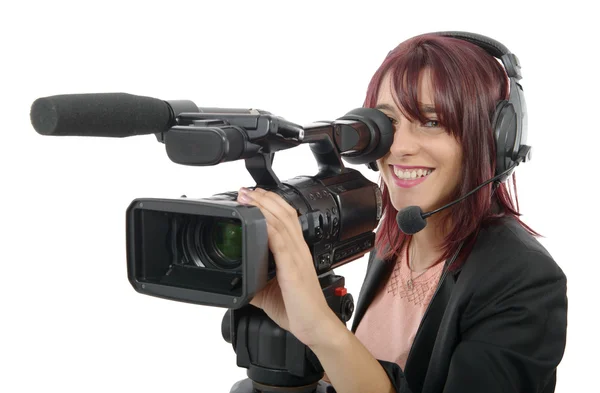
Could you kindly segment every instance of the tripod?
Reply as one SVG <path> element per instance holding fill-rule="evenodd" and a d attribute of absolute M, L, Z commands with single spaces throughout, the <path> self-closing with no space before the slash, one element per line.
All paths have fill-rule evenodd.
<path fill-rule="evenodd" d="M 261 310 L 253 306 L 249 305 L 236 310 L 231 309 L 226 312 L 222 322 L 222 334 L 225 341 L 232 344 L 237 357 L 237 365 L 248 369 L 248 378 L 234 384 L 229 393 L 325 393 L 326 384 L 320 382 L 325 372 L 314 353 L 289 332 L 281 328 Z M 335 275 L 331 271 L 318 279 L 328 304 L 342 322 L 346 323 L 351 317 L 354 310 L 354 302 L 351 294 L 346 292 L 344 277 Z"/>

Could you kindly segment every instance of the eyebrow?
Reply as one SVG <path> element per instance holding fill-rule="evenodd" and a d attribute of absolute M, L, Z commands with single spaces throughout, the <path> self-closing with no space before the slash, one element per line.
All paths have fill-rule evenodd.
<path fill-rule="evenodd" d="M 435 114 L 437 113 L 434 106 L 422 104 L 420 104 L 420 110 L 424 113 L 431 114 Z"/>
<path fill-rule="evenodd" d="M 375 109 L 380 110 L 386 110 L 392 112 L 394 112 L 394 108 L 391 105 L 387 104 L 378 104 L 375 108 Z"/>
<path fill-rule="evenodd" d="M 422 112 L 426 114 L 435 114 L 437 113 L 434 106 L 430 105 L 420 104 L 419 107 L 421 111 Z M 386 111 L 394 112 L 395 108 L 388 104 L 378 104 L 375 108 L 375 109 L 382 110 L 388 110 Z"/>

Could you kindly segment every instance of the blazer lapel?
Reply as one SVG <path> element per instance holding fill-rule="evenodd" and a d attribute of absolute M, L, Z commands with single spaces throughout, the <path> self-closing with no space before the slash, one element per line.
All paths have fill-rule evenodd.
<path fill-rule="evenodd" d="M 429 306 L 422 320 L 409 353 L 404 372 L 406 376 L 407 381 L 410 381 L 410 388 L 414 391 L 422 391 L 423 385 L 428 368 L 436 337 L 449 300 L 452 294 L 455 284 L 455 277 L 453 273 L 447 273 L 438 287 L 438 289 Z"/>
<path fill-rule="evenodd" d="M 447 306 L 455 288 L 458 276 L 462 272 L 460 268 L 453 271 L 450 270 L 464 246 L 464 242 L 462 242 L 452 257 L 446 261 L 444 271 L 431 301 L 422 319 L 409 353 L 404 371 L 407 381 L 410 381 L 410 388 L 414 391 L 422 391 L 423 386 L 429 367 L 431 357 L 441 323 L 446 311 Z"/>
<path fill-rule="evenodd" d="M 364 282 L 360 291 L 359 297 L 355 311 L 354 317 L 351 330 L 354 334 L 368 307 L 374 298 L 381 283 L 386 281 L 387 277 L 392 273 L 393 264 L 388 261 L 382 260 L 376 256 L 377 252 L 375 249 L 371 253 Z"/>

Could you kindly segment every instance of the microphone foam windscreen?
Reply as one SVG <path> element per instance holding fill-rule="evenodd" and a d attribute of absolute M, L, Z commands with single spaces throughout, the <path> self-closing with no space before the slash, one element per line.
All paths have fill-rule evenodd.
<path fill-rule="evenodd" d="M 404 233 L 408 235 L 412 235 L 422 230 L 426 225 L 426 220 L 422 216 L 422 209 L 418 206 L 409 206 L 399 211 L 396 218 L 400 230 Z"/>
<path fill-rule="evenodd" d="M 100 93 L 90 94 L 61 95 L 39 98 L 32 105 L 30 115 L 32 125 L 38 133 L 45 135 L 64 136 L 68 135 L 77 136 L 122 137 L 155 133 L 167 131 L 170 127 L 171 117 L 171 111 L 168 104 L 164 101 L 154 98 L 139 96 L 123 93 Z"/>

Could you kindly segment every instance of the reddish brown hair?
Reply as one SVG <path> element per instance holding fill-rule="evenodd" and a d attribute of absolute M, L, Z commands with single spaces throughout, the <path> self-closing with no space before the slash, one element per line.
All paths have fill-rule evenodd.
<path fill-rule="evenodd" d="M 430 34 L 425 34 L 407 40 L 390 52 L 369 83 L 364 106 L 372 108 L 376 106 L 379 87 L 384 76 L 390 71 L 396 93 L 394 98 L 403 115 L 412 121 L 427 122 L 426 115 L 420 112 L 417 96 L 419 76 L 425 67 L 431 70 L 435 108 L 440 122 L 460 143 L 463 151 L 462 166 L 462 181 L 452 196 L 453 201 L 494 176 L 496 151 L 492 128 L 492 121 L 497 101 L 508 98 L 508 78 L 501 64 L 483 49 L 467 41 Z M 514 173 L 512 178 L 513 196 L 506 182 L 501 184 L 493 191 L 491 184 L 451 208 L 449 213 L 445 215 L 441 224 L 450 229 L 442 245 L 443 252 L 440 261 L 450 258 L 464 240 L 466 246 L 461 255 L 467 255 L 481 226 L 505 216 L 513 216 L 532 234 L 538 235 L 520 220 Z M 400 231 L 396 222 L 397 211 L 393 206 L 385 184 L 381 181 L 384 208 L 382 221 L 376 236 L 376 244 L 380 257 L 388 259 L 398 255 L 404 242 L 410 237 Z"/>

